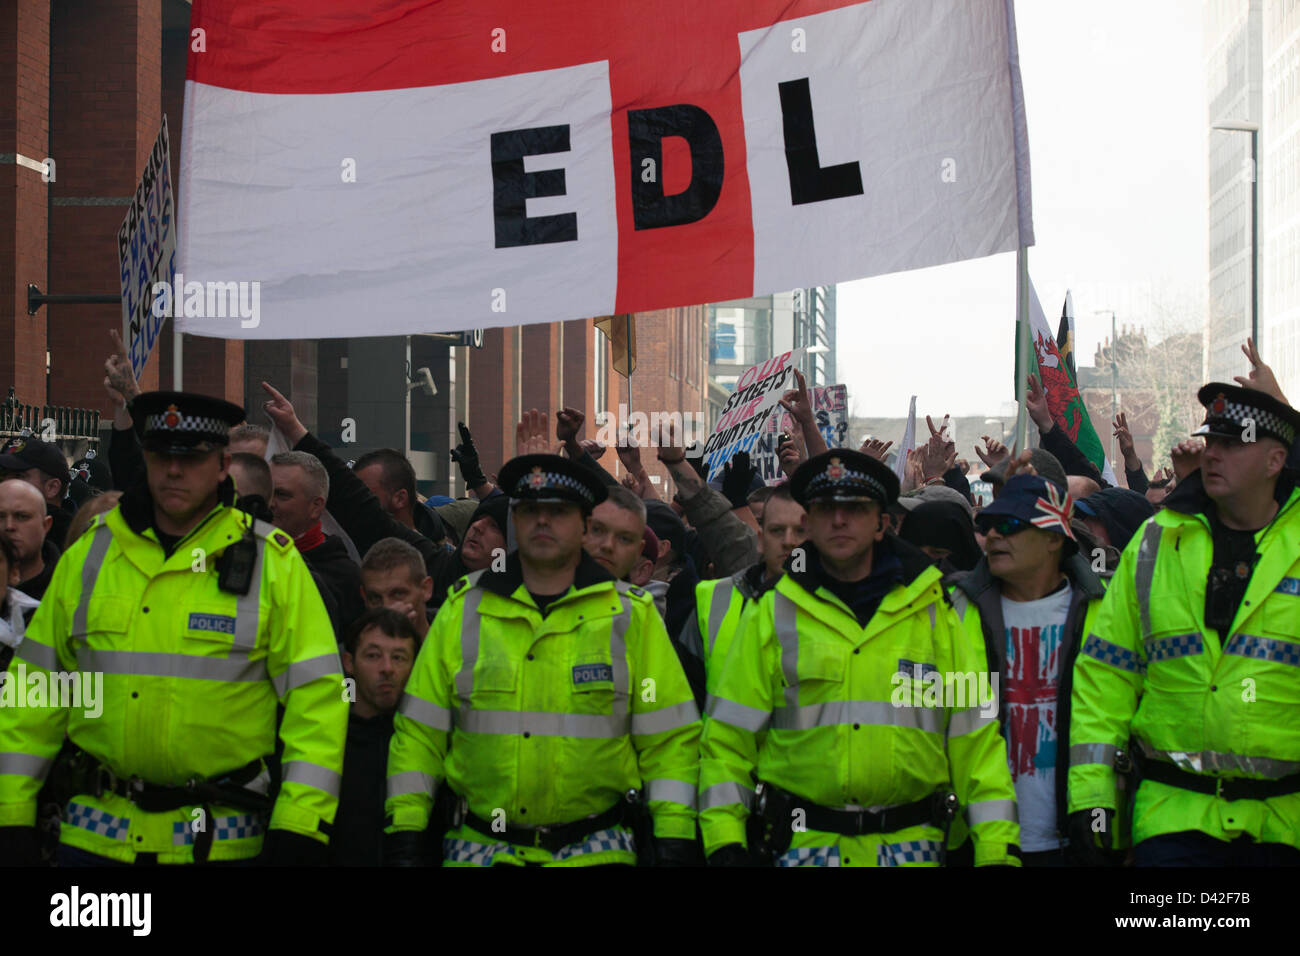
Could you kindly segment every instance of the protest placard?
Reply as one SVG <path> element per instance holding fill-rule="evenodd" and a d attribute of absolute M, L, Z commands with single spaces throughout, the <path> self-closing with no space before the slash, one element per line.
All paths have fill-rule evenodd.
<path fill-rule="evenodd" d="M 845 447 L 848 440 L 847 393 L 845 384 L 809 388 L 816 424 L 829 448 Z M 777 454 L 778 437 L 780 433 L 795 434 L 797 426 L 792 417 L 783 407 L 769 414 L 754 452 L 754 462 L 765 482 L 771 486 L 785 480 Z"/>
<path fill-rule="evenodd" d="M 745 370 L 737 381 L 712 434 L 707 440 L 703 452 L 708 469 L 708 481 L 720 477 L 724 464 L 740 451 L 753 452 L 760 437 L 769 412 L 779 401 L 785 392 L 796 385 L 794 373 L 802 362 L 805 350 L 801 348 L 786 352 Z"/>
<path fill-rule="evenodd" d="M 136 378 L 140 377 L 156 342 L 166 315 L 153 315 L 154 283 L 172 283 L 176 264 L 176 216 L 171 184 L 167 119 L 164 115 L 161 129 L 152 149 L 129 209 L 118 231 L 119 260 L 123 317 L 123 338 Z"/>

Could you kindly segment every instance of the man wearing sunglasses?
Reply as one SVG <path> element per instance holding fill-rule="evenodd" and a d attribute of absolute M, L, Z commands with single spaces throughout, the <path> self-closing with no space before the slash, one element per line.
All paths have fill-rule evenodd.
<path fill-rule="evenodd" d="M 1198 391 L 1207 416 L 1196 432 L 1206 443 L 1197 469 L 1188 474 L 1126 547 L 1096 622 L 1079 655 L 1074 676 L 1069 808 L 1097 819 L 1117 808 L 1117 753 L 1131 750 L 1141 780 L 1133 804 L 1134 857 L 1138 866 L 1299 865 L 1300 851 L 1300 493 L 1286 456 L 1300 429 L 1300 414 L 1273 394 L 1213 382 Z"/>
<path fill-rule="evenodd" d="M 1074 660 L 1095 619 L 1105 590 L 1079 550 L 1071 527 L 1072 499 L 1055 484 L 1033 474 L 1018 474 L 1007 480 L 998 498 L 974 519 L 984 539 L 985 554 L 973 570 L 949 578 L 954 606 L 972 639 L 983 642 L 989 662 L 997 666 L 1003 701 L 999 724 L 1007 743 L 1021 827 L 1022 862 L 1026 866 L 1065 866 L 1066 805 L 1071 677 Z M 964 844 L 953 854 L 962 860 L 968 851 Z M 964 834 L 954 834 L 953 845 L 964 843 Z"/>
<path fill-rule="evenodd" d="M 785 565 L 786 574 L 745 611 L 712 690 L 701 748 L 700 781 L 701 829 L 711 865 L 842 866 L 940 865 L 956 799 L 972 824 L 976 865 L 1018 865 L 1019 832 L 1005 746 L 995 723 L 996 693 L 985 704 L 948 695 L 950 677 L 988 678 L 983 643 L 966 635 L 944 594 L 939 571 L 923 552 L 887 533 L 886 510 L 897 500 L 899 481 L 888 467 L 860 452 L 834 448 L 801 464 L 790 480 L 791 495 L 806 509 L 809 541 L 794 549 Z"/>

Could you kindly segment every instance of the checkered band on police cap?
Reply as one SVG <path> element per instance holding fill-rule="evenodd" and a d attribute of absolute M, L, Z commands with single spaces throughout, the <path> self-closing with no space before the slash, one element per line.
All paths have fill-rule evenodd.
<path fill-rule="evenodd" d="M 1293 444 L 1297 436 L 1296 412 L 1265 393 L 1234 386 L 1212 384 L 1203 388 L 1198 396 L 1206 408 L 1205 422 L 1192 434 L 1197 435 L 1228 433 L 1244 433 L 1247 420 L 1254 422 L 1255 433 L 1275 438 L 1288 445 Z"/>
<path fill-rule="evenodd" d="M 174 405 L 162 412 L 145 416 L 144 430 L 147 435 L 154 436 L 173 434 L 196 435 L 202 439 L 217 440 L 226 440 L 230 426 L 223 420 L 210 417 L 180 414 Z"/>
<path fill-rule="evenodd" d="M 864 472 L 855 470 L 836 458 L 832 458 L 825 468 L 809 480 L 805 493 L 808 498 L 826 497 L 830 496 L 852 498 L 868 497 L 884 501 L 888 497 L 884 485 L 874 477 Z"/>
<path fill-rule="evenodd" d="M 556 491 L 575 495 L 583 501 L 594 506 L 597 499 L 587 484 L 569 475 L 544 470 L 539 466 L 534 466 L 530 471 L 519 478 L 511 492 L 511 497 L 517 499 L 533 499 L 545 497 L 547 492 Z"/>

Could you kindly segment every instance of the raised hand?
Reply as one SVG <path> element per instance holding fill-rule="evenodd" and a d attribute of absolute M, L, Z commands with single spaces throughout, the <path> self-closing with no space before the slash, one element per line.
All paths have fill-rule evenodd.
<path fill-rule="evenodd" d="M 1050 431 L 1053 425 L 1045 391 L 1036 375 L 1030 374 L 1028 378 L 1028 385 L 1026 395 L 1026 405 L 1028 413 L 1042 434 Z"/>
<path fill-rule="evenodd" d="M 879 461 L 884 462 L 886 458 L 888 450 L 893 443 L 892 441 L 881 441 L 877 439 L 867 439 L 858 450 L 862 453 L 874 458 Z"/>
<path fill-rule="evenodd" d="M 1271 395 L 1286 403 L 1288 403 L 1273 372 L 1269 366 L 1263 362 L 1252 338 L 1248 338 L 1246 344 L 1241 346 L 1243 352 L 1253 367 L 1247 376 L 1235 376 L 1234 381 L 1244 387 L 1261 391 Z"/>
<path fill-rule="evenodd" d="M 946 437 L 945 433 L 949 416 L 944 417 L 943 425 L 936 429 L 931 417 L 927 414 L 926 421 L 930 431 L 930 437 L 925 445 L 921 447 L 922 483 L 932 478 L 940 477 L 949 469 L 956 458 L 955 444 Z"/>
<path fill-rule="evenodd" d="M 1119 446 L 1127 468 L 1134 471 L 1142 465 L 1136 453 L 1133 439 L 1124 412 L 1119 412 L 1117 417 L 1113 424 L 1114 434 L 1118 441 Z"/>
<path fill-rule="evenodd" d="M 1170 454 L 1176 483 L 1182 483 L 1187 476 L 1200 469 L 1202 456 L 1205 446 L 1203 440 L 1194 438 L 1185 440 L 1172 447 Z"/>
<path fill-rule="evenodd" d="M 585 421 L 585 416 L 580 410 L 567 407 L 556 413 L 556 438 L 560 441 L 566 443 L 576 441 Z"/>
<path fill-rule="evenodd" d="M 292 403 L 281 393 L 264 380 L 260 385 L 271 398 L 263 404 L 263 409 L 274 424 L 281 432 L 291 447 L 295 446 L 307 433 L 307 429 L 297 417 Z"/>
<path fill-rule="evenodd" d="M 801 371 L 795 369 L 796 388 L 785 392 L 779 403 L 801 427 L 813 425 L 813 409 L 805 379 Z"/>
<path fill-rule="evenodd" d="M 1004 459 L 1010 457 L 1011 452 L 1002 442 L 985 434 L 982 438 L 986 445 L 986 450 L 981 450 L 977 443 L 974 447 L 977 455 L 987 468 L 991 469 Z"/>
<path fill-rule="evenodd" d="M 119 332 L 115 329 L 110 329 L 114 349 L 105 362 L 104 366 L 106 375 L 103 383 L 111 398 L 117 405 L 124 406 L 141 392 L 133 371 L 132 366 Z"/>
<path fill-rule="evenodd" d="M 459 467 L 467 488 L 473 491 L 488 482 L 482 470 L 478 451 L 473 441 L 470 431 L 463 422 L 458 422 L 458 429 L 462 442 L 450 451 L 451 458 Z"/>
<path fill-rule="evenodd" d="M 548 426 L 546 414 L 534 408 L 524 413 L 516 427 L 516 455 L 548 453 L 552 451 L 549 443 Z"/>

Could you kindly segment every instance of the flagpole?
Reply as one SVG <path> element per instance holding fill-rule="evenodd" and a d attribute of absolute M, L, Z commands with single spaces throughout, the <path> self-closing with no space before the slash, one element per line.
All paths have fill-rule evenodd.
<path fill-rule="evenodd" d="M 1016 334 L 1016 373 L 1015 392 L 1018 409 L 1013 443 L 1021 451 L 1028 450 L 1027 378 L 1030 367 L 1030 349 L 1027 254 L 1027 247 L 1020 245 L 1017 254 L 1017 311 Z"/>

